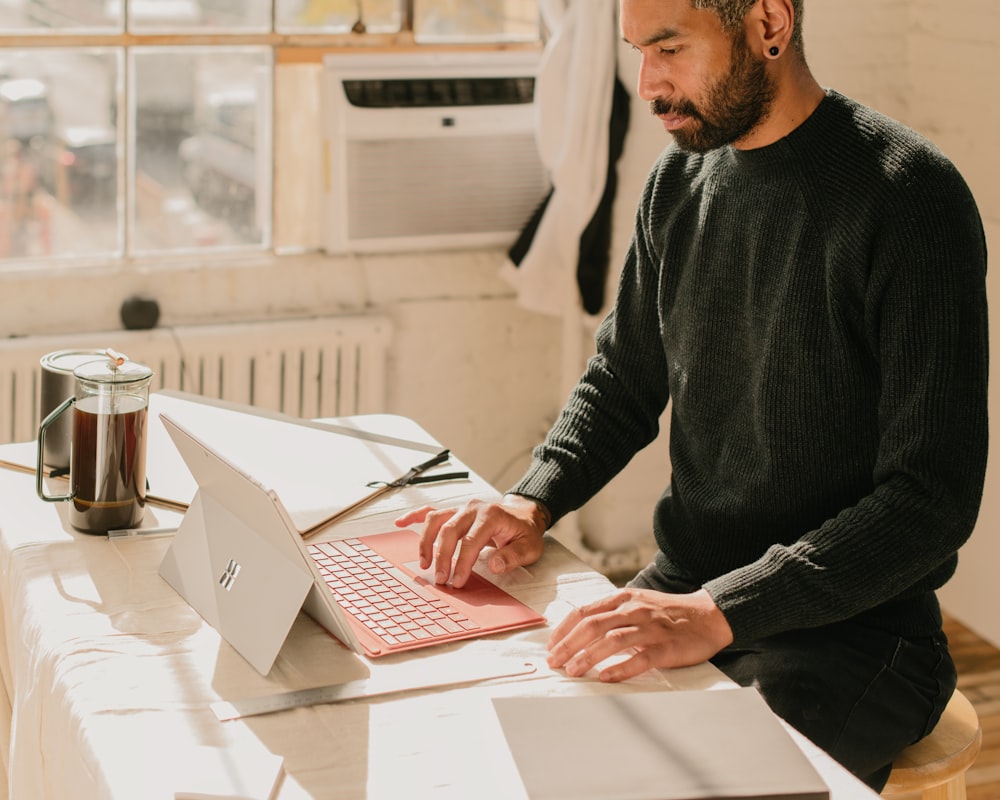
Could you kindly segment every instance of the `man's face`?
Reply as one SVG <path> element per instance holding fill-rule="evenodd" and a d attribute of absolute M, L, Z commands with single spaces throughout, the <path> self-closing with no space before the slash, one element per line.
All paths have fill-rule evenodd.
<path fill-rule="evenodd" d="M 722 28 L 720 20 L 713 11 L 692 9 L 689 0 L 621 0 L 621 26 L 624 37 L 642 56 L 639 81 L 639 96 L 650 103 L 652 113 L 659 117 L 682 150 L 704 152 L 729 144 L 739 145 L 767 117 L 774 95 L 774 88 L 763 59 L 752 52 L 742 34 L 733 39 Z"/>

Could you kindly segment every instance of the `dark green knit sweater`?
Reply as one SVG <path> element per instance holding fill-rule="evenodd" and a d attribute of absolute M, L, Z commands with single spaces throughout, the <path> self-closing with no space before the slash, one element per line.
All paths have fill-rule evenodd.
<path fill-rule="evenodd" d="M 941 621 L 933 591 L 954 573 L 956 552 L 972 531 L 981 499 L 987 450 L 987 331 L 985 238 L 974 200 L 958 172 L 930 143 L 898 124 L 831 91 L 813 115 L 788 137 L 766 148 L 747 151 L 724 148 L 699 156 L 668 147 L 647 180 L 615 306 L 597 333 L 597 352 L 525 476 L 511 491 L 543 500 L 556 519 L 585 503 L 657 435 L 658 418 L 671 400 L 671 484 L 656 507 L 653 524 L 663 571 L 707 589 L 726 616 L 739 644 L 789 629 L 812 627 L 862 615 L 866 622 L 910 636 L 934 631 Z"/>

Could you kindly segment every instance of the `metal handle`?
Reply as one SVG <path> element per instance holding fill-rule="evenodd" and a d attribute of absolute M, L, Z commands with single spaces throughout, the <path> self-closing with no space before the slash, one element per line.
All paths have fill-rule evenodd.
<path fill-rule="evenodd" d="M 75 403 L 76 397 L 70 397 L 64 401 L 50 413 L 46 417 L 40 424 L 38 431 L 36 474 L 36 492 L 39 498 L 47 502 L 57 502 L 73 500 L 73 493 L 59 496 L 50 496 L 45 494 L 43 485 L 44 471 L 43 459 L 44 455 L 44 441 L 48 429 L 60 415 Z"/>

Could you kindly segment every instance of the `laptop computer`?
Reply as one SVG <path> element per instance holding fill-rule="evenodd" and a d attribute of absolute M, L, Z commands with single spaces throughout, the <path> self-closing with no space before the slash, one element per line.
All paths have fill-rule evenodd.
<path fill-rule="evenodd" d="M 165 413 L 159 417 L 199 487 L 160 566 L 159 574 L 260 673 L 267 675 L 297 615 L 302 609 L 352 651 L 372 657 L 542 624 L 545 618 L 475 572 L 462 590 L 423 579 L 416 564 L 418 534 L 411 530 L 397 530 L 339 541 L 306 543 L 278 496 Z M 422 616 L 431 616 L 430 631 L 414 629 Z M 400 594 L 406 609 L 400 612 L 388 595 Z"/>

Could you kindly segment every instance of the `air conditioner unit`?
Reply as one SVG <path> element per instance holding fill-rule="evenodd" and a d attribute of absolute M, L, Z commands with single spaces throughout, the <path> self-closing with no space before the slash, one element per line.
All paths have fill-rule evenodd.
<path fill-rule="evenodd" d="M 324 157 L 325 249 L 334 253 L 442 249 L 510 244 L 549 190 L 549 180 L 538 154 L 534 131 L 533 90 L 539 55 L 534 51 L 370 53 L 328 55 L 324 59 L 322 101 Z"/>

